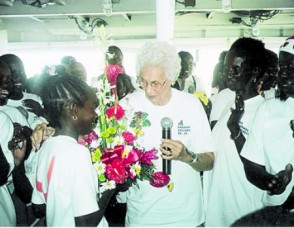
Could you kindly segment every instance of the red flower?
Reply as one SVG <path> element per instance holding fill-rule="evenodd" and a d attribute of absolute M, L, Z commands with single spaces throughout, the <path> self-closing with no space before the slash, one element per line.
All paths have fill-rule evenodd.
<path fill-rule="evenodd" d="M 155 187 L 162 187 L 168 184 L 170 180 L 170 177 L 164 173 L 159 171 L 152 174 L 152 176 L 153 180 L 151 181 L 150 182 L 151 185 Z"/>
<path fill-rule="evenodd" d="M 87 145 L 87 143 L 83 138 L 79 138 L 78 141 L 79 144 L 85 146 Z"/>
<path fill-rule="evenodd" d="M 83 139 L 90 144 L 94 141 L 92 140 L 94 140 L 98 139 L 98 136 L 95 131 L 92 130 L 89 134 L 83 136 Z"/>
<path fill-rule="evenodd" d="M 131 132 L 126 131 L 122 133 L 122 137 L 123 137 L 126 144 L 133 144 L 133 143 L 136 138 Z"/>
<path fill-rule="evenodd" d="M 119 74 L 123 73 L 123 68 L 121 66 L 112 64 L 110 64 L 105 67 L 105 72 L 107 76 L 108 82 L 109 82 L 111 86 L 116 85 L 116 79 L 118 75 Z"/>
<path fill-rule="evenodd" d="M 106 170 L 105 174 L 108 179 L 111 180 L 115 181 L 115 183 L 122 184 L 124 183 L 126 178 L 128 177 L 124 165 L 120 159 L 114 159 L 111 163 L 107 164 L 105 168 Z"/>
<path fill-rule="evenodd" d="M 106 114 L 108 118 L 109 119 L 114 116 L 117 120 L 119 120 L 124 116 L 125 112 L 123 108 L 120 105 L 116 104 L 114 106 L 110 107 L 106 110 Z"/>
<path fill-rule="evenodd" d="M 141 155 L 142 155 L 141 151 L 135 148 L 132 149 L 132 150 L 123 157 L 123 164 L 126 166 L 130 166 L 128 165 L 133 164 L 140 160 Z"/>
<path fill-rule="evenodd" d="M 140 159 L 140 162 L 144 164 L 151 165 L 152 165 L 152 160 L 154 159 L 158 159 L 158 156 L 156 156 L 157 150 L 154 148 L 148 151 L 144 151 L 146 152 L 142 153 L 142 155 Z"/>

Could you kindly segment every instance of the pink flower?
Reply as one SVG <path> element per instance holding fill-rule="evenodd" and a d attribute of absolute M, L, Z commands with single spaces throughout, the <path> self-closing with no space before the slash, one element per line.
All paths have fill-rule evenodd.
<path fill-rule="evenodd" d="M 142 153 L 141 152 L 141 151 L 136 148 L 132 148 L 132 150 L 123 157 L 123 162 L 125 166 L 130 166 L 128 165 L 133 164 L 140 160 L 140 157 Z"/>
<path fill-rule="evenodd" d="M 83 138 L 79 138 L 78 141 L 79 144 L 85 146 L 87 145 L 85 144 L 87 144 Z"/>
<path fill-rule="evenodd" d="M 118 75 L 119 74 L 123 73 L 123 68 L 121 66 L 112 64 L 110 64 L 105 67 L 105 72 L 107 76 L 108 80 L 108 81 L 112 86 L 115 85 L 116 85 L 116 79 Z"/>
<path fill-rule="evenodd" d="M 120 105 L 116 104 L 116 105 L 110 107 L 106 110 L 106 114 L 108 118 L 109 119 L 114 116 L 117 120 L 119 120 L 124 116 L 125 112 L 124 110 Z"/>
<path fill-rule="evenodd" d="M 111 163 L 107 164 L 105 168 L 106 172 L 105 173 L 108 179 L 111 180 L 115 181 L 115 183 L 122 184 L 124 183 L 126 178 L 128 177 L 124 165 L 120 159 L 114 159 Z"/>
<path fill-rule="evenodd" d="M 98 139 L 98 136 L 95 131 L 92 130 L 89 134 L 85 135 L 82 136 L 84 137 L 82 137 L 84 141 L 90 144 L 93 142 L 91 141 Z"/>
<path fill-rule="evenodd" d="M 126 131 L 122 133 L 122 137 L 123 137 L 126 144 L 133 144 L 133 143 L 136 138 L 131 132 Z"/>
<path fill-rule="evenodd" d="M 141 159 L 140 157 L 140 162 L 144 164 L 151 165 L 152 165 L 152 160 L 154 159 L 158 159 L 158 156 L 156 155 L 157 151 L 154 147 L 153 149 L 152 149 L 148 151 L 146 151 L 143 153 L 142 154 Z"/>
<path fill-rule="evenodd" d="M 152 178 L 153 176 L 153 180 L 150 181 L 150 184 L 155 187 L 162 187 L 168 184 L 170 180 L 170 177 L 166 174 L 162 172 L 158 171 L 158 172 L 153 173 Z"/>

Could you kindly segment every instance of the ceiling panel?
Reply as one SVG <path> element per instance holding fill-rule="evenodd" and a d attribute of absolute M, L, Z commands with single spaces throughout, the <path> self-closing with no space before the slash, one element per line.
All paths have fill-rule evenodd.
<path fill-rule="evenodd" d="M 127 39 L 144 39 L 156 37 L 156 0 L 120 0 L 118 4 L 113 4 L 113 13 L 110 17 L 104 14 L 102 9 L 101 0 L 63 0 L 67 5 L 48 5 L 43 8 L 33 7 L 28 5 L 24 5 L 21 0 L 15 0 L 12 7 L 0 6 L 0 30 L 7 32 L 7 42 L 49 42 L 89 40 L 93 39 L 93 35 L 86 35 L 80 30 L 73 17 L 86 18 L 90 24 L 96 18 L 102 18 L 107 24 L 107 32 L 112 35 L 112 39 L 122 40 Z M 197 0 L 195 7 L 184 7 L 184 0 L 177 0 L 175 6 L 175 15 L 174 38 L 199 38 L 252 36 L 250 25 L 252 13 L 261 11 L 266 12 L 279 12 L 270 18 L 264 18 L 258 22 L 259 30 L 259 36 L 264 37 L 285 37 L 294 34 L 294 0 L 285 0 L 281 1 L 273 0 L 252 0 L 248 1 L 240 0 L 231 0 L 231 12 L 227 13 L 223 12 L 222 7 L 222 2 L 218 0 Z M 239 23 L 232 23 L 233 19 L 239 21 Z M 33 1 L 26 0 L 31 4 Z"/>

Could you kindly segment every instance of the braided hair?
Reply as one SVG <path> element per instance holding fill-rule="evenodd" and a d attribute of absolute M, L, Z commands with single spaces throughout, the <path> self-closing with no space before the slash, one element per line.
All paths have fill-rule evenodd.
<path fill-rule="evenodd" d="M 45 116 L 49 122 L 50 126 L 55 127 L 61 128 L 60 119 L 63 113 L 64 108 L 71 102 L 74 102 L 78 107 L 83 107 L 85 103 L 90 97 L 89 91 L 93 91 L 91 87 L 90 87 L 83 81 L 75 77 L 69 76 L 52 76 L 48 81 L 44 89 L 42 96 L 43 101 L 44 105 Z"/>

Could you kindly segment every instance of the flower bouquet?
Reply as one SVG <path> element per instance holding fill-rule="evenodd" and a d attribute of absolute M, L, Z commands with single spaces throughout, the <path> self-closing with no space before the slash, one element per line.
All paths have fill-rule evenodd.
<path fill-rule="evenodd" d="M 131 116 L 132 111 L 131 107 L 123 108 L 118 104 L 115 94 L 111 93 L 112 87 L 105 76 L 95 86 L 97 89 L 97 96 L 99 104 L 97 111 L 98 118 L 98 122 L 95 129 L 89 134 L 84 136 L 80 143 L 88 147 L 91 153 L 93 163 L 97 170 L 99 182 L 99 188 L 100 194 L 106 190 L 115 188 L 117 184 L 133 184 L 137 185 L 137 180 L 144 180 L 149 181 L 152 186 L 157 187 L 162 187 L 168 185 L 170 180 L 169 176 L 161 172 L 155 172 L 155 167 L 153 163 L 153 159 L 158 159 L 156 148 L 151 148 L 147 150 L 139 145 L 138 140 L 144 133 L 144 129 L 152 124 L 148 119 L 148 114 L 143 112 L 136 112 Z M 106 67 L 106 69 L 113 69 L 113 67 Z"/>

